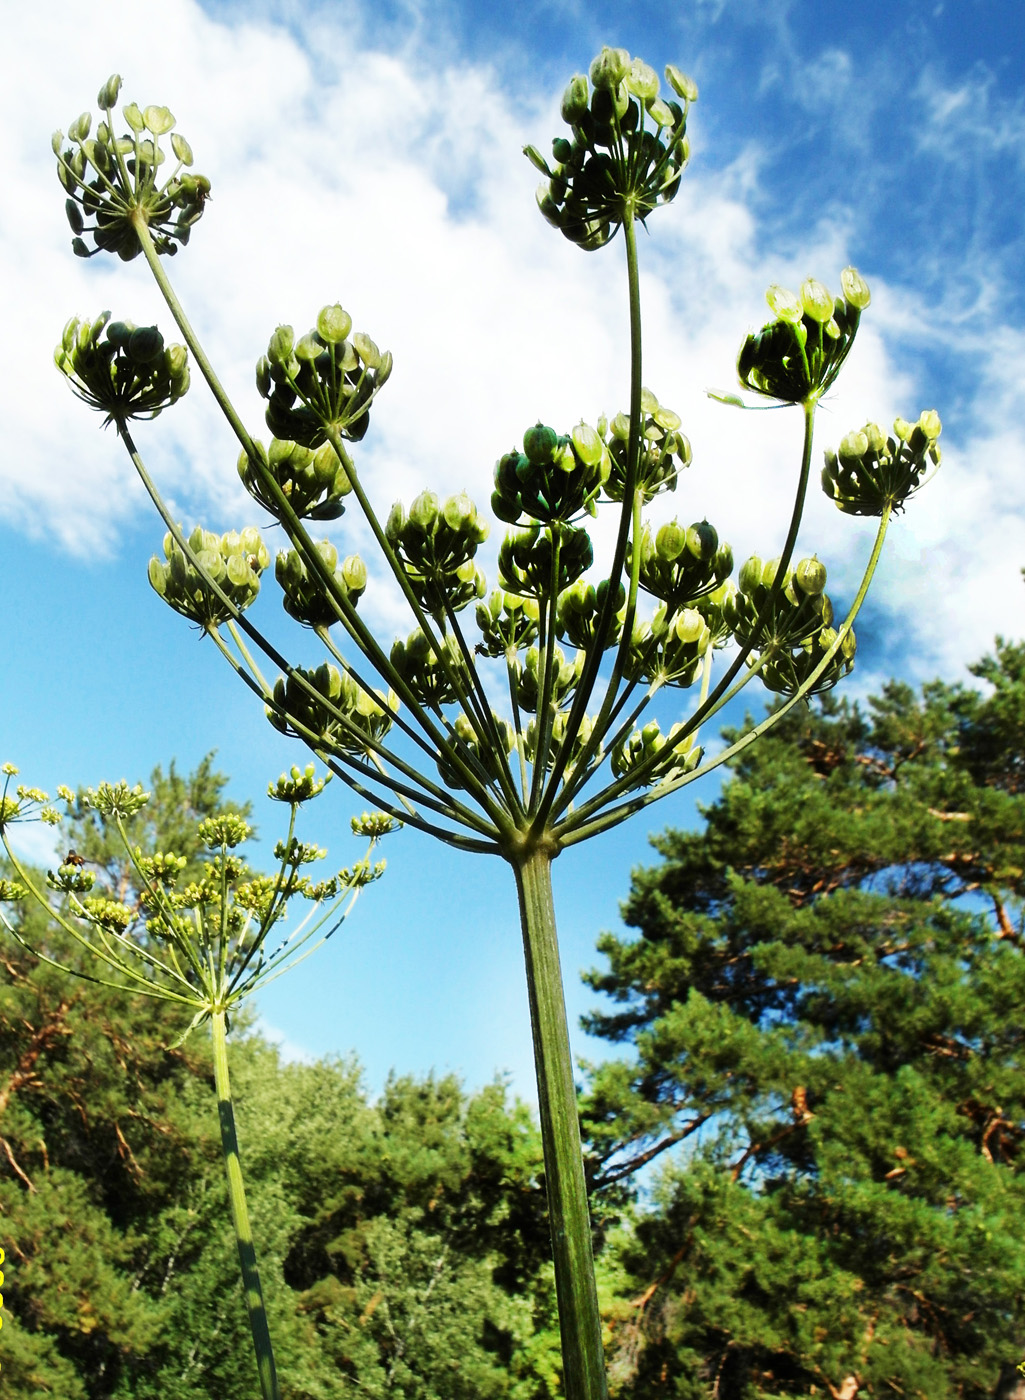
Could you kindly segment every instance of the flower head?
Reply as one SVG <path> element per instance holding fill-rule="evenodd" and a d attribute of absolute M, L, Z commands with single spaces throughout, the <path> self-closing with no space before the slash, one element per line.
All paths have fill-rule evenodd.
<path fill-rule="evenodd" d="M 194 159 L 189 143 L 178 133 L 170 134 L 170 144 L 176 162 L 170 173 L 161 179 L 161 167 L 167 160 L 159 138 L 173 132 L 176 120 L 166 107 L 128 105 L 121 111 L 129 130 L 115 137 L 113 111 L 122 81 L 116 74 L 99 90 L 98 103 L 105 115 L 91 137 L 92 115 L 86 111 L 69 126 L 66 144 L 64 132 L 55 131 L 51 144 L 58 161 L 58 176 L 68 196 L 65 208 L 74 235 L 73 248 L 78 256 L 90 257 L 101 251 L 113 252 L 127 262 L 141 252 L 139 226 L 147 227 L 157 253 L 175 254 L 178 245 L 187 243 L 192 227 L 202 215 L 211 184 L 207 178 L 189 171 Z M 95 247 L 90 249 L 83 236 L 90 236 Z"/>
<path fill-rule="evenodd" d="M 153 418 L 184 395 L 190 382 L 186 348 L 178 344 L 166 346 L 157 327 L 137 327 L 130 321 L 110 321 L 110 312 L 104 312 L 92 322 L 71 318 L 54 353 L 55 364 L 67 378 L 74 393 L 88 405 L 106 414 L 105 423 L 124 427 L 128 420 Z"/>
<path fill-rule="evenodd" d="M 552 143 L 554 163 L 551 167 L 536 148 L 528 146 L 524 152 L 547 179 L 538 187 L 537 200 L 543 216 L 573 242 L 591 251 L 607 243 L 628 216 L 643 221 L 654 208 L 675 198 L 689 155 L 686 127 L 688 107 L 698 97 L 695 84 L 671 64 L 664 73 L 673 95 L 662 99 L 657 72 L 622 49 L 605 47 L 591 64 L 589 77 L 579 74 L 570 80 L 562 101 L 562 116 L 572 129 L 570 138 L 558 137 Z"/>
<path fill-rule="evenodd" d="M 863 309 L 869 304 L 870 294 L 866 283 L 852 266 L 841 272 L 842 297 L 835 298 L 823 284 L 810 278 L 804 282 L 798 295 L 776 284 L 766 291 L 766 299 L 776 317 L 758 332 L 747 336 L 738 357 L 738 375 L 743 386 L 758 394 L 785 402 L 804 403 L 819 399 L 833 383 L 852 346 Z"/>

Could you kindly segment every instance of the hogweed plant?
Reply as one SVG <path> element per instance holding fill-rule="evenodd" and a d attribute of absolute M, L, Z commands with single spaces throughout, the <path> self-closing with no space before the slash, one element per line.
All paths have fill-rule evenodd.
<path fill-rule="evenodd" d="M 252 993 L 284 973 L 328 940 L 345 920 L 362 888 L 380 876 L 385 863 L 370 861 L 376 842 L 396 825 L 385 813 L 366 814 L 352 820 L 353 833 L 370 838 L 367 852 L 352 866 L 316 883 L 306 871 L 327 853 L 294 835 L 299 807 L 322 792 L 328 778 L 316 778 L 313 764 L 280 777 L 267 793 L 290 808 L 287 836 L 274 847 L 278 867 L 274 876 L 255 874 L 235 849 L 252 835 L 252 827 L 236 813 L 206 817 L 195 829 L 200 848 L 210 853 L 200 878 L 183 883 L 188 858 L 171 850 L 145 855 L 125 826 L 145 807 L 150 795 L 137 786 L 103 784 L 80 795 L 82 806 L 95 812 L 104 828 L 119 838 L 138 882 L 139 902 L 128 904 L 113 891 L 94 892 L 95 876 L 73 851 L 46 878 L 46 889 L 40 887 L 9 842 L 10 826 L 36 817 L 55 825 L 61 818 L 44 791 L 20 784 L 10 789 L 18 770 L 7 762 L 0 802 L 0 836 L 18 879 L 0 879 L 0 923 L 35 959 L 94 983 L 173 1003 L 193 1015 L 176 1044 L 206 1021 L 211 1027 L 215 1087 L 229 1203 L 263 1400 L 281 1400 L 241 1168 L 227 1058 L 228 1017 Z M 77 967 L 66 966 L 27 942 L 2 903 L 33 897 L 85 956 Z M 307 912 L 286 932 L 289 910 L 297 900 L 308 903 Z M 68 788 L 59 788 L 58 797 L 70 807 L 77 799 Z"/>
<path fill-rule="evenodd" d="M 769 559 L 749 558 L 732 582 L 733 554 L 709 522 L 649 524 L 643 512 L 655 496 L 675 490 L 692 454 L 678 415 L 644 385 L 636 233 L 653 212 L 675 199 L 689 155 L 686 120 L 698 90 L 675 66 L 665 68 L 666 95 L 653 68 L 619 49 L 605 48 L 562 97 L 567 132 L 553 140 L 551 163 L 533 146 L 524 152 L 543 175 L 539 210 L 571 243 L 595 252 L 623 233 L 630 331 L 629 401 L 626 410 L 563 431 L 538 423 L 495 465 L 492 512 L 509 530 L 498 550 L 497 588 L 490 591 L 475 556 L 491 527 L 468 494 L 441 497 L 430 490 L 384 514 L 357 466 L 353 445 L 363 440 L 393 362 L 338 304 L 325 305 L 308 332 L 277 326 L 254 371 L 272 438 L 254 438 L 229 400 L 172 288 L 165 266 L 202 216 L 210 181 L 192 172 L 192 149 L 172 133 L 173 167 L 160 143 L 175 125 L 166 107 L 122 108 L 126 132 L 116 135 L 117 76 L 103 86 L 95 137 L 87 113 L 52 140 L 78 255 L 144 256 L 185 342 L 168 346 L 156 329 L 101 318 L 69 321 L 55 359 L 77 393 L 112 422 L 167 527 L 162 556 L 150 564 L 150 583 L 172 608 L 200 626 L 262 703 L 273 726 L 300 739 L 352 788 L 390 815 L 460 849 L 503 858 L 515 876 L 525 954 L 567 1398 L 594 1400 L 607 1394 L 586 1193 L 552 895 L 551 864 L 561 851 L 610 829 L 724 763 L 801 700 L 835 684 L 854 664 L 854 621 L 874 573 L 890 518 L 939 460 L 937 413 L 895 423 L 889 436 L 872 423 L 847 435 L 826 463 L 822 485 L 842 511 L 879 517 L 877 537 L 860 586 L 842 621 L 835 620 L 821 561 L 793 556 L 811 472 L 814 414 L 853 346 L 870 290 L 853 267 L 842 270 L 839 297 L 812 278 L 796 294 L 774 285 L 767 294 L 772 320 L 744 341 L 737 364 L 743 388 L 802 412 L 803 434 L 789 530 Z M 257 530 L 183 533 L 150 478 L 129 427 L 134 418 L 154 416 L 186 391 L 191 356 L 240 443 L 240 479 L 288 540 L 273 569 L 287 614 L 316 634 L 325 651 L 319 667 L 291 664 L 248 618 L 270 560 Z M 388 646 L 369 628 L 357 605 L 372 580 L 366 563 L 316 534 L 354 505 L 371 527 L 379 567 L 392 575 L 409 606 L 411 631 Z M 704 759 L 698 730 L 755 677 L 784 699 L 772 716 L 714 758 Z M 664 690 L 695 688 L 697 701 L 666 732 L 647 712 Z M 619 519 L 611 557 L 596 566 L 588 525 L 601 508 Z M 736 650 L 713 682 L 714 662 L 730 645 Z M 278 668 L 268 679 L 258 657 Z"/>

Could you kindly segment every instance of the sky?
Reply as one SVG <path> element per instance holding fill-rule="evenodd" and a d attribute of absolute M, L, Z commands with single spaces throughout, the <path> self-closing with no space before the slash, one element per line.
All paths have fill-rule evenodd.
<path fill-rule="evenodd" d="M 320 306 L 337 300 L 396 362 L 356 461 L 380 512 L 428 486 L 442 494 L 464 489 L 486 509 L 494 461 L 538 418 L 562 429 L 627 406 L 629 357 L 622 238 L 596 254 L 578 251 L 539 217 L 525 142 L 549 150 L 564 85 L 606 42 L 690 73 L 701 90 L 688 122 L 693 156 L 676 202 L 652 216 L 641 244 L 646 384 L 682 417 L 695 457 L 678 491 L 654 503 L 653 519 L 711 520 L 738 558 L 780 550 L 802 441 L 798 411 L 744 413 L 708 399 L 706 389 L 733 390 L 740 340 L 767 319 L 764 288 L 816 276 L 836 291 L 843 266 L 857 265 L 874 293 L 847 367 L 819 413 L 816 456 L 851 429 L 936 407 L 944 421 L 942 469 L 896 523 L 858 628 L 859 663 L 845 693 L 864 698 L 889 678 L 962 680 L 995 636 L 1025 633 L 1025 366 L 1023 14 L 1019 0 L 907 0 L 901 5 L 805 0 L 696 0 L 687 6 L 554 0 L 501 7 L 449 2 L 241 4 L 167 0 L 141 25 L 137 6 L 100 0 L 83 24 L 79 7 L 8 6 L 1 104 L 7 175 L 0 215 L 0 382 L 6 431 L 0 469 L 0 753 L 40 787 L 145 779 L 157 763 L 189 771 L 212 749 L 237 801 L 252 800 L 267 855 L 281 816 L 263 796 L 267 782 L 306 753 L 275 732 L 212 647 L 155 597 L 145 576 L 164 533 L 117 441 L 59 380 L 51 356 L 67 317 L 99 313 L 171 327 L 144 263 L 74 258 L 49 138 L 87 108 L 111 71 L 124 75 L 122 100 L 169 105 L 214 190 L 202 222 L 168 270 L 199 334 L 252 432 L 267 437 L 252 370 L 276 324 L 312 325 Z M 357 1053 L 374 1092 L 390 1073 L 457 1072 L 471 1088 L 504 1073 L 523 1098 L 535 1097 L 513 876 L 499 860 L 461 855 L 407 830 L 388 839 L 388 870 L 331 945 L 260 998 L 262 1025 L 295 1057 Z M 693 826 L 717 781 L 650 808 L 632 823 L 558 858 L 554 877 L 571 1022 L 596 1001 L 579 980 L 601 929 L 617 927 L 632 867 L 652 861 L 648 835 L 668 825 Z M 179 519 L 221 530 L 264 521 L 239 484 L 233 439 L 197 376 L 187 397 L 136 435 L 146 462 Z M 812 492 L 799 547 L 825 560 L 837 607 L 856 590 L 874 531 Z M 362 806 L 336 782 L 307 814 L 305 831 L 342 864 L 357 855 L 347 818 Z M 411 627 L 373 571 L 361 609 L 386 640 Z M 304 659 L 311 648 L 280 615 L 269 575 L 254 619 Z M 367 529 L 350 508 L 330 536 L 372 563 Z M 25 854 L 46 858 L 46 832 L 25 828 Z M 574 1051 L 592 1060 L 610 1052 L 575 1030 Z M 493 580 L 497 527 L 481 556 Z"/>

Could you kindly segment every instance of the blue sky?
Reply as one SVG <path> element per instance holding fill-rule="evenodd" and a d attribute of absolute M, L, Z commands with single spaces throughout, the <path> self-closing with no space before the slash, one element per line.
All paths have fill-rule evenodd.
<path fill-rule="evenodd" d="M 59 383 L 50 356 L 67 316 L 100 311 L 168 323 L 144 267 L 74 259 L 48 143 L 119 69 L 126 99 L 169 104 L 213 184 L 214 200 L 171 274 L 252 430 L 263 430 L 251 369 L 278 321 L 309 325 L 323 303 L 339 299 L 397 362 L 358 460 L 381 510 L 427 485 L 488 501 L 492 463 L 538 416 L 561 427 L 626 405 L 625 299 L 621 244 L 585 256 L 545 226 L 533 207 L 535 173 L 519 152 L 525 141 L 548 147 L 564 83 L 607 41 L 689 72 L 701 87 L 690 125 L 693 159 L 677 202 L 652 218 L 642 249 L 647 383 L 683 416 L 695 462 L 661 517 L 710 518 L 739 555 L 777 552 L 785 524 L 800 427 L 790 413 L 742 414 L 708 401 L 705 387 L 730 389 L 741 336 L 765 318 L 763 288 L 815 275 L 836 288 L 841 267 L 853 261 L 873 286 L 873 303 L 844 376 L 819 418 L 820 449 L 860 424 L 937 407 L 944 421 L 944 468 L 897 523 L 859 632 L 859 665 L 849 691 L 863 696 L 887 676 L 959 678 L 997 632 L 1022 636 L 1025 550 L 1025 369 L 1023 17 L 1017 0 L 841 4 L 826 0 L 650 4 L 209 4 L 164 0 L 154 27 L 126 3 L 101 4 L 88 26 L 61 0 L 7 20 L 17 63 L 2 84 L 10 193 L 0 229 L 5 449 L 0 465 L 0 753 L 41 786 L 146 776 L 157 762 L 188 770 L 213 748 L 238 800 L 252 797 L 269 848 L 276 811 L 259 795 L 303 751 L 276 734 L 218 656 L 150 592 L 144 572 L 163 535 L 115 439 Z M 457 1070 L 472 1085 L 506 1070 L 522 1095 L 533 1097 L 527 1012 L 511 874 L 497 861 L 458 855 L 408 831 L 388 841 L 389 870 L 333 945 L 264 994 L 260 1013 L 295 1053 L 358 1053 L 375 1088 L 389 1071 Z M 571 1016 L 593 1001 L 577 980 L 601 928 L 614 926 L 632 866 L 648 860 L 647 832 L 696 820 L 692 788 L 615 833 L 560 857 L 554 870 Z M 182 520 L 224 529 L 259 519 L 238 485 L 233 444 L 197 382 L 184 402 L 138 434 L 144 454 Z M 871 532 L 815 496 L 801 542 L 826 560 L 838 603 L 856 588 Z M 307 831 L 343 862 L 355 854 L 347 817 L 357 807 L 337 782 L 310 812 Z M 387 639 L 409 627 L 383 589 L 365 607 Z M 257 619 L 294 650 L 269 583 Z M 350 510 L 332 536 L 365 551 L 366 534 Z M 580 1054 L 604 1052 L 577 1034 Z"/>

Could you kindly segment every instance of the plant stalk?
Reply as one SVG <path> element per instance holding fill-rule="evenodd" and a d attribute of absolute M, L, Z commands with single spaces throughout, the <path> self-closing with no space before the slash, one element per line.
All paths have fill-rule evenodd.
<path fill-rule="evenodd" d="M 563 1386 L 566 1400 L 607 1400 L 607 1391 L 601 1329 L 591 1241 L 591 1229 L 577 1112 L 577 1102 L 557 938 L 551 878 L 551 853 L 542 847 L 513 858 L 519 898 L 532 1029 L 563 1360 Z"/>
<path fill-rule="evenodd" d="M 263 1400 L 281 1400 L 268 1324 L 244 1189 L 229 1078 L 226 1041 L 226 1015 L 222 1009 L 210 1013 L 215 1083 L 231 1214 L 236 1236 L 241 1271 Z"/>

